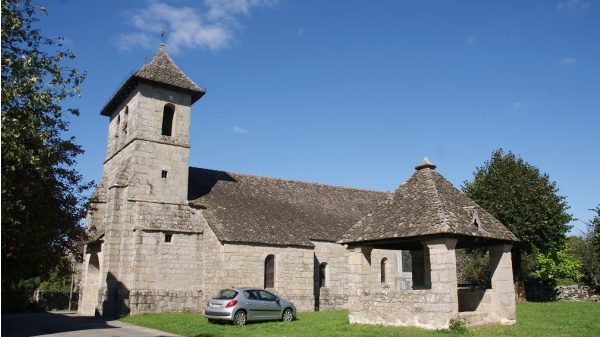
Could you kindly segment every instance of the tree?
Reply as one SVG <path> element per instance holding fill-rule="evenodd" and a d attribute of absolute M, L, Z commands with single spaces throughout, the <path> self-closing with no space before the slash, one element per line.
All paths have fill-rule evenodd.
<path fill-rule="evenodd" d="M 566 197 L 557 195 L 558 189 L 555 182 L 551 182 L 547 174 L 541 174 L 538 168 L 527 163 L 521 158 L 509 152 L 505 154 L 501 148 L 493 152 L 490 160 L 474 171 L 474 180 L 470 182 L 465 181 L 462 190 L 468 196 L 493 215 L 513 232 L 520 241 L 516 242 L 513 247 L 513 269 L 517 279 L 522 278 L 521 258 L 524 253 L 530 255 L 536 252 L 547 254 L 561 250 L 567 240 L 566 234 L 571 227 L 569 223 L 573 218 L 567 211 Z"/>
<path fill-rule="evenodd" d="M 86 76 L 67 64 L 75 57 L 73 53 L 62 50 L 62 39 L 43 38 L 39 29 L 34 28 L 34 24 L 39 20 L 36 15 L 47 12 L 44 8 L 32 5 L 30 0 L 2 0 L 1 42 L 2 46 L 1 68 L 2 90 L 1 95 L 2 117 L 1 144 L 1 174 L 2 190 L 1 194 L 2 290 L 7 289 L 21 280 L 37 277 L 46 278 L 65 255 L 76 250 L 76 244 L 84 239 L 85 232 L 79 221 L 85 216 L 85 192 L 93 186 L 92 182 L 84 182 L 82 176 L 74 169 L 75 157 L 84 152 L 73 137 L 62 139 L 68 130 L 68 121 L 64 118 L 67 113 L 77 116 L 80 112 L 76 109 L 63 110 L 60 104 L 65 99 L 78 96 L 80 84 Z"/>
<path fill-rule="evenodd" d="M 570 238 L 572 248 L 575 255 L 581 263 L 584 275 L 584 281 L 588 284 L 597 288 L 600 287 L 600 204 L 595 209 L 591 210 L 596 212 L 594 219 L 586 223 L 587 228 L 582 237 L 574 236 Z"/>
<path fill-rule="evenodd" d="M 596 253 L 596 254 L 600 255 L 600 204 L 595 209 L 591 210 L 596 212 L 594 219 L 587 224 L 588 229 L 587 236 L 590 242 Z"/>

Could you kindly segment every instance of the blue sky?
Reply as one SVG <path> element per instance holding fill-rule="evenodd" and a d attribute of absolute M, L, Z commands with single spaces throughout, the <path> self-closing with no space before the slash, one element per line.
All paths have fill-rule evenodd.
<path fill-rule="evenodd" d="M 437 165 L 437 170 L 458 188 L 499 148 L 513 152 L 551 177 L 571 207 L 570 213 L 582 221 L 574 222 L 576 235 L 595 214 L 588 210 L 600 204 L 600 1 L 593 0 L 519 1 L 396 1 L 238 0 L 108 1 L 61 0 L 44 2 L 49 14 L 38 23 L 46 37 L 65 37 L 65 46 L 78 56 L 73 65 L 87 72 L 81 98 L 64 104 L 79 107 L 81 116 L 72 119 L 70 131 L 87 152 L 77 159 L 80 172 L 89 180 L 100 182 L 109 120 L 98 112 L 123 81 L 152 57 L 160 45 L 162 30 L 167 51 L 179 68 L 208 93 L 192 107 L 191 166 L 361 188 L 392 191 L 407 179 L 425 156 Z"/>

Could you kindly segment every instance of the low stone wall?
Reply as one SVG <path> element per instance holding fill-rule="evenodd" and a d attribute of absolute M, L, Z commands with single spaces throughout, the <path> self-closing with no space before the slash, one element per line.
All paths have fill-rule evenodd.
<path fill-rule="evenodd" d="M 351 323 L 392 325 L 401 326 L 415 326 L 427 329 L 434 329 L 447 328 L 452 314 L 452 305 L 449 301 L 449 296 L 445 294 L 438 294 L 434 293 L 430 290 L 411 290 L 407 291 L 387 290 L 360 290 L 357 294 L 349 297 L 351 309 L 349 313 L 349 320 Z"/>
<path fill-rule="evenodd" d="M 534 302 L 561 301 L 589 301 L 600 302 L 600 294 L 594 293 L 592 289 L 588 286 L 570 285 L 572 286 L 549 286 L 527 287 L 526 290 L 526 300 Z"/>
<path fill-rule="evenodd" d="M 321 292 L 318 301 L 318 308 L 316 305 L 315 310 L 319 311 L 320 310 L 335 310 L 345 308 L 347 307 L 348 299 L 347 294 L 330 294 L 327 289 L 321 288 Z"/>

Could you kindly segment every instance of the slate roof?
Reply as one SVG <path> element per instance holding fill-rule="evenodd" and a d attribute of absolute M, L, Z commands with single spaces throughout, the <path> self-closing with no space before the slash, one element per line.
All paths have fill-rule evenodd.
<path fill-rule="evenodd" d="M 435 170 L 435 166 L 426 157 L 422 164 L 416 167 L 417 171 L 403 184 L 395 191 L 392 197 L 358 222 L 343 236 L 339 243 L 364 243 L 368 242 L 375 245 L 379 242 L 399 242 L 407 238 L 412 239 L 425 236 L 444 236 L 459 237 L 467 241 L 506 241 L 510 242 L 518 240 L 504 225 L 456 188 Z"/>
<path fill-rule="evenodd" d="M 205 94 L 205 90 L 197 85 L 178 68 L 167 53 L 163 44 L 161 44 L 158 50 L 151 60 L 138 71 L 133 73 L 117 91 L 101 111 L 101 115 L 107 116 L 111 116 L 114 111 L 121 103 L 133 90 L 140 82 L 153 83 L 169 87 L 186 92 L 190 93 L 192 97 L 191 104 L 195 103 L 199 99 Z"/>
<path fill-rule="evenodd" d="M 341 238 L 344 233 L 362 217 L 391 195 L 390 193 L 281 179 L 264 177 L 197 168 L 190 168 L 188 200 L 191 207 L 203 208 L 203 213 L 209 224 L 219 239 L 224 242 L 254 243 L 313 247 L 311 240 L 335 242 Z"/>

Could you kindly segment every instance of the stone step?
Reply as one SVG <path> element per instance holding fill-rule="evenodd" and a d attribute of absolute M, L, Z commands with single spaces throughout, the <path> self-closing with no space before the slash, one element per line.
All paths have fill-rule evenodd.
<path fill-rule="evenodd" d="M 469 329 L 473 329 L 485 327 L 494 325 L 498 325 L 498 323 L 485 320 L 483 320 L 478 322 L 470 324 L 467 324 L 467 328 Z"/>
<path fill-rule="evenodd" d="M 468 325 L 475 324 L 484 321 L 486 321 L 488 317 L 487 313 L 479 312 L 467 311 L 469 312 L 459 312 L 459 318 L 466 319 L 468 323 Z"/>

